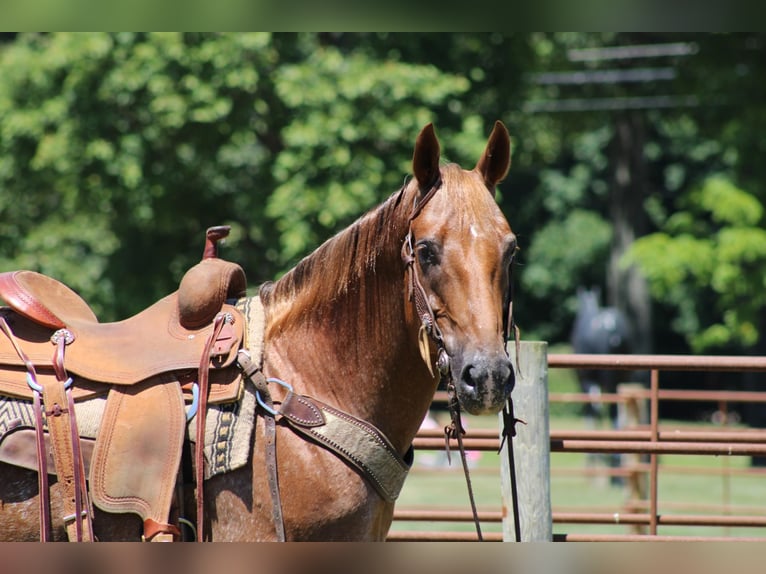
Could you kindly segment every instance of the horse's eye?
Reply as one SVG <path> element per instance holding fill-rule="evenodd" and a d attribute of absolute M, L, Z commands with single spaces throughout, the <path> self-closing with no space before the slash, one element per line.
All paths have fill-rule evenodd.
<path fill-rule="evenodd" d="M 439 264 L 440 260 L 440 255 L 438 246 L 433 241 L 423 240 L 417 243 L 416 248 L 417 256 L 421 267 L 424 271 L 431 267 Z"/>

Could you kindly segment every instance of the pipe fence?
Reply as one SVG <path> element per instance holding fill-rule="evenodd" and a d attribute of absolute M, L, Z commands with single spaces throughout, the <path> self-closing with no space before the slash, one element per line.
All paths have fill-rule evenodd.
<path fill-rule="evenodd" d="M 549 354 L 545 343 L 523 342 L 517 362 L 522 372 L 513 393 L 515 415 L 528 423 L 519 427 L 513 445 L 518 487 L 522 541 L 541 541 L 748 540 L 766 541 L 766 506 L 718 504 L 703 500 L 684 503 L 660 499 L 659 478 L 661 473 L 692 476 L 719 475 L 724 482 L 725 497 L 730 499 L 731 477 L 746 476 L 758 480 L 766 493 L 766 469 L 734 467 L 725 461 L 718 469 L 659 463 L 661 456 L 689 455 L 723 457 L 766 456 L 766 430 L 741 428 L 707 425 L 705 429 L 661 426 L 658 407 L 661 401 L 713 401 L 725 417 L 731 403 L 766 403 L 766 384 L 763 392 L 727 390 L 684 390 L 661 388 L 661 374 L 670 371 L 729 372 L 766 372 L 766 357 L 734 356 L 614 355 Z M 649 372 L 649 386 L 623 385 L 616 394 L 601 394 L 595 400 L 617 404 L 625 423 L 619 429 L 549 429 L 549 403 L 582 403 L 595 398 L 585 393 L 548 393 L 547 379 L 548 369 L 591 369 Z M 618 478 L 624 482 L 626 497 L 619 509 L 551 507 L 551 475 Z M 502 532 L 484 532 L 485 541 L 514 540 L 514 531 L 506 456 L 499 457 L 501 508 L 480 510 L 481 525 L 502 525 Z M 396 507 L 394 523 L 472 523 L 471 511 L 437 507 L 421 508 Z M 620 467 L 560 467 L 551 463 L 560 452 L 619 456 L 623 459 Z M 388 540 L 476 540 L 475 532 L 391 530 Z M 466 450 L 497 452 L 500 446 L 499 429 L 469 429 L 463 440 Z M 421 429 L 414 443 L 416 451 L 444 450 L 445 440 L 440 429 Z M 676 526 L 725 528 L 726 536 L 678 535 L 659 532 Z M 577 532 L 553 534 L 553 527 L 615 526 L 631 528 L 629 533 Z M 764 529 L 757 536 L 732 534 L 730 528 Z M 444 393 L 437 393 L 435 403 L 445 400 Z M 434 481 L 448 471 L 434 472 Z M 451 472 L 463 472 L 454 462 Z"/>

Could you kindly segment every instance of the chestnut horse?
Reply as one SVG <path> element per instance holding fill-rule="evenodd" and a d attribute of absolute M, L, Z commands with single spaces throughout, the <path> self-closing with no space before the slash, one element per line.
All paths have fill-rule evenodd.
<path fill-rule="evenodd" d="M 496 413 L 502 408 L 514 385 L 514 372 L 505 347 L 505 325 L 510 285 L 509 270 L 516 247 L 516 239 L 494 198 L 495 185 L 504 178 L 510 166 L 510 140 L 506 128 L 497 121 L 481 157 L 472 171 L 453 164 L 440 165 L 440 146 L 430 123 L 418 135 L 413 156 L 413 178 L 389 199 L 319 247 L 279 280 L 265 285 L 259 290 L 266 314 L 263 374 L 289 383 L 296 394 L 308 395 L 375 425 L 403 457 L 408 450 L 429 407 L 439 380 L 433 368 L 436 363 L 453 385 L 462 407 L 471 414 Z M 385 540 L 392 520 L 394 503 L 383 499 L 365 478 L 332 452 L 304 438 L 278 420 L 276 431 L 278 475 L 286 540 Z M 249 465 L 205 481 L 204 537 L 214 541 L 264 541 L 276 539 L 265 461 L 263 418 L 258 417 Z M 37 483 L 33 472 L 0 464 L 0 539 L 35 540 L 39 537 Z M 140 540 L 142 521 L 132 515 L 109 514 L 96 510 L 93 527 L 99 540 Z M 435 324 L 426 330 L 439 336 L 424 339 L 422 321 L 428 321 L 416 306 L 418 289 Z M 61 517 L 58 484 L 51 485 L 52 515 Z M 275 405 L 284 398 L 284 388 L 271 384 Z M 66 539 L 62 524 L 54 523 L 54 538 Z M 195 516 L 192 502 L 186 516 Z"/>

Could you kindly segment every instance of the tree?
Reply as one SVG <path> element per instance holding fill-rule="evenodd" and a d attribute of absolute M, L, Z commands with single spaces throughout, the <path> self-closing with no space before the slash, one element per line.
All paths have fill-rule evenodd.
<path fill-rule="evenodd" d="M 627 261 L 636 261 L 649 280 L 653 294 L 658 300 L 677 309 L 677 314 L 672 323 L 674 329 L 683 334 L 694 352 L 752 347 L 760 336 L 757 320 L 766 305 L 766 233 L 763 227 L 763 205 L 751 194 L 734 186 L 729 179 L 719 176 L 707 179 L 702 186 L 684 198 L 684 207 L 668 217 L 659 231 L 639 239 L 632 248 Z"/>
<path fill-rule="evenodd" d="M 268 34 L 226 35 L 136 34 L 24 34 L 2 51 L 0 98 L 0 234 L 4 239 L 0 256 L 2 268 L 26 267 L 54 275 L 79 290 L 104 318 L 122 317 L 171 290 L 181 274 L 201 252 L 204 229 L 211 224 L 233 223 L 240 246 L 252 245 L 269 227 L 258 201 L 242 197 L 242 190 L 268 189 L 271 127 L 253 112 L 257 109 L 263 117 L 274 110 L 267 77 L 277 57 Z M 254 269 L 266 259 L 253 248 L 246 258 Z"/>
<path fill-rule="evenodd" d="M 206 226 L 229 223 L 234 229 L 223 256 L 239 261 L 250 272 L 251 285 L 272 277 L 400 184 L 411 153 L 412 139 L 424 122 L 453 115 L 454 100 L 469 88 L 468 80 L 427 65 L 408 64 L 391 57 L 370 55 L 361 41 L 338 48 L 316 34 L 63 34 L 22 34 L 0 51 L 0 245 L 0 268 L 29 268 L 53 275 L 78 290 L 104 320 L 126 316 L 174 289 L 184 271 L 200 256 Z M 479 142 L 485 135 L 476 127 L 470 134 Z"/>
<path fill-rule="evenodd" d="M 756 278 L 766 276 L 758 245 L 760 222 L 727 219 L 720 214 L 722 207 L 699 203 L 712 192 L 700 192 L 711 186 L 729 191 L 717 193 L 718 199 L 746 197 L 763 206 L 762 134 L 764 119 L 762 60 L 763 40 L 761 34 L 555 34 L 543 36 L 537 45 L 541 64 L 526 109 L 553 117 L 553 158 L 540 173 L 537 194 L 545 208 L 527 254 L 529 262 L 522 276 L 523 291 L 533 298 L 520 308 L 551 317 L 535 323 L 536 331 L 549 340 L 565 339 L 571 321 L 573 289 L 580 281 L 608 288 L 609 304 L 626 305 L 633 320 L 656 316 L 653 327 L 643 329 L 644 337 L 666 352 L 727 350 L 734 353 L 749 349 L 766 326 L 764 301 L 752 290 L 761 289 Z M 740 286 L 755 293 L 747 298 L 727 280 L 714 287 L 704 287 L 691 280 L 675 281 L 670 256 L 677 265 L 694 255 L 678 222 L 694 219 L 700 241 L 706 228 L 712 240 L 728 242 L 716 255 L 718 274 L 742 274 Z M 653 296 L 640 284 L 647 275 Z M 695 277 L 704 277 L 699 263 Z M 677 285 L 671 298 L 669 284 Z"/>

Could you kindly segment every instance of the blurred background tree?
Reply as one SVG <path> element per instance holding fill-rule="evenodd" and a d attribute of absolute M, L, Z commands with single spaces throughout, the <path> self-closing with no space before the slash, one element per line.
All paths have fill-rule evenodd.
<path fill-rule="evenodd" d="M 494 120 L 503 119 L 514 137 L 513 166 L 497 197 L 521 242 L 516 311 L 524 336 L 556 342 L 568 339 L 579 285 L 601 287 L 606 303 L 622 308 L 635 323 L 640 352 L 764 352 L 766 265 L 762 212 L 766 201 L 763 128 L 766 118 L 763 34 L 492 33 L 112 34 L 6 34 L 0 37 L 0 270 L 27 268 L 50 274 L 77 288 L 104 320 L 123 318 L 174 289 L 184 271 L 200 257 L 205 227 L 228 223 L 234 229 L 221 254 L 244 265 L 252 286 L 277 276 L 331 235 L 399 188 L 408 172 L 414 139 L 423 124 L 434 121 L 448 159 L 473 166 Z"/>

